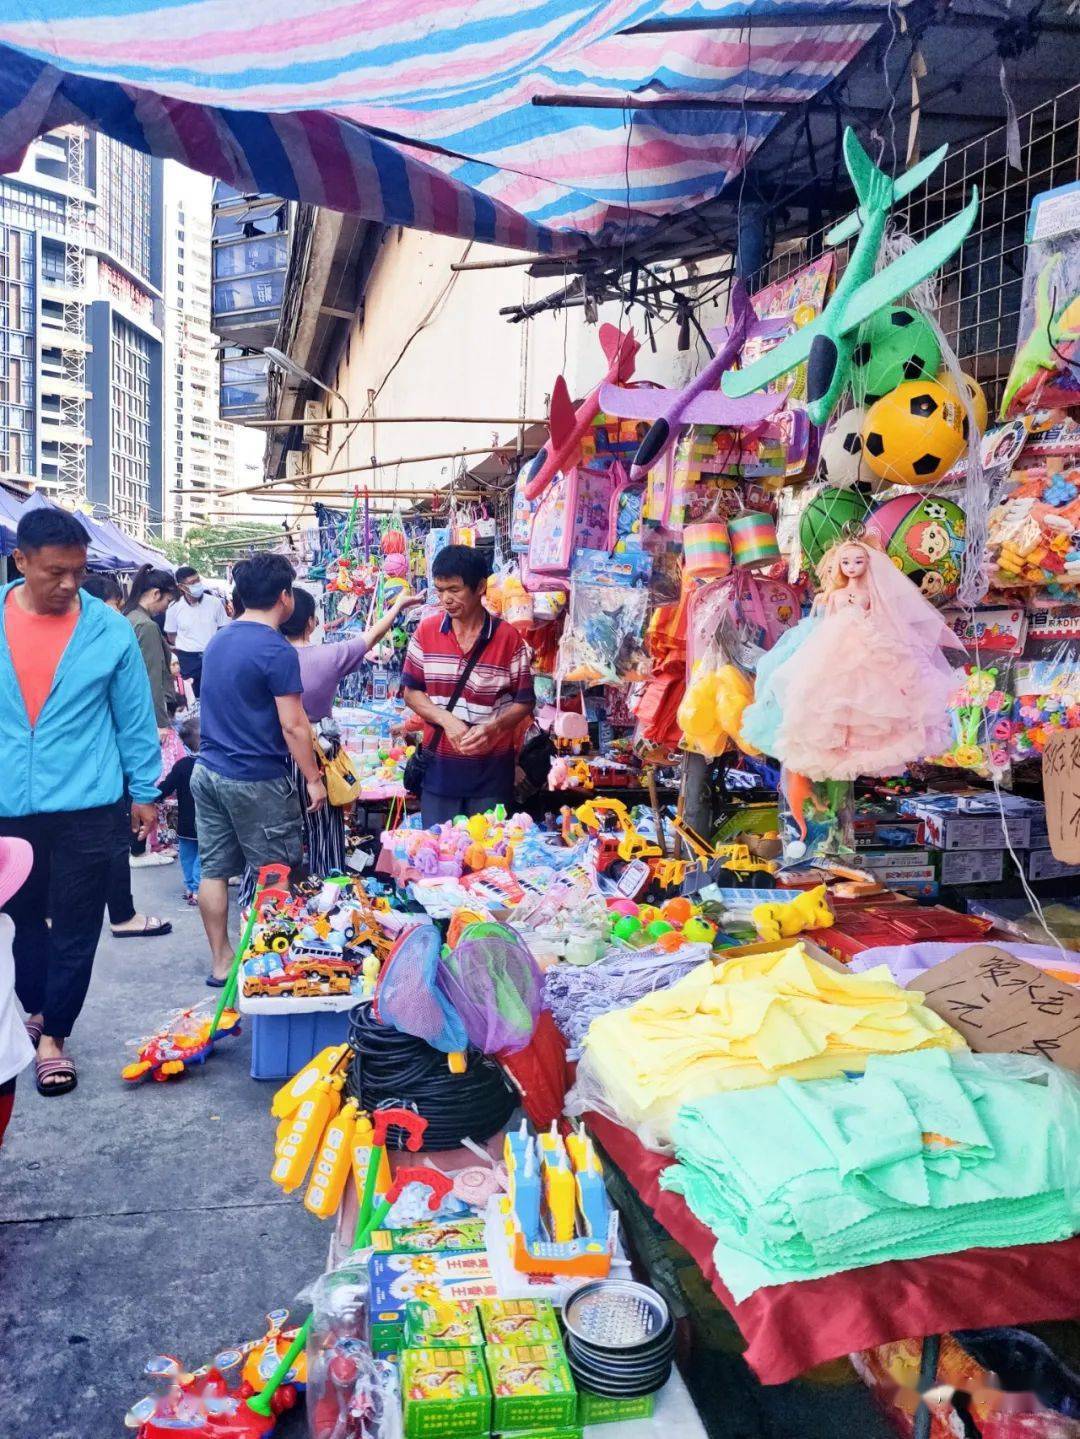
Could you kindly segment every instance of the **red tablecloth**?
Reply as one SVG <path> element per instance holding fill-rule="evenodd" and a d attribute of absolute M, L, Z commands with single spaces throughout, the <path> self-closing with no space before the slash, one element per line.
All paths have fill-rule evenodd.
<path fill-rule="evenodd" d="M 887 1342 L 957 1329 L 1022 1324 L 1080 1316 L 1080 1236 L 1061 1242 L 996 1249 L 977 1249 L 915 1260 L 893 1261 L 824 1278 L 767 1287 L 737 1304 L 716 1274 L 712 1257 L 714 1237 L 679 1196 L 659 1188 L 660 1175 L 671 1160 L 644 1147 L 632 1132 L 592 1113 L 586 1121 L 614 1163 L 622 1170 L 662 1226 L 693 1256 L 721 1302 L 733 1316 L 747 1342 L 745 1358 L 763 1383 L 783 1383 L 819 1363 Z"/>

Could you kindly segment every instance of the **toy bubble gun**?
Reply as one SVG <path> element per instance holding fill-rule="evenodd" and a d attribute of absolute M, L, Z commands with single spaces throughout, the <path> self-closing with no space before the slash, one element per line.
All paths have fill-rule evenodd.
<path fill-rule="evenodd" d="M 507 1133 L 504 1140 L 504 1154 L 510 1185 L 511 1198 L 522 1232 L 534 1241 L 540 1236 L 541 1185 L 539 1160 L 532 1136 L 528 1132 L 526 1119 L 522 1119 L 518 1133 Z"/>
<path fill-rule="evenodd" d="M 538 1136 L 542 1168 L 543 1193 L 550 1219 L 551 1237 L 555 1243 L 566 1243 L 575 1237 L 575 1185 L 566 1148 L 554 1120 L 549 1133 Z"/>
<path fill-rule="evenodd" d="M 414 1182 L 428 1185 L 432 1192 L 428 1205 L 432 1212 L 437 1212 L 445 1196 L 453 1187 L 452 1180 L 440 1172 L 425 1166 L 402 1169 L 392 1183 L 385 1199 L 358 1230 L 353 1246 L 354 1251 L 366 1245 L 374 1228 L 381 1224 L 406 1185 Z M 254 1414 L 268 1417 L 273 1414 L 273 1399 L 278 1389 L 286 1379 L 298 1356 L 304 1351 L 313 1316 L 309 1315 L 260 1394 L 246 1401 L 248 1409 Z M 375 1111 L 375 1148 L 385 1150 L 386 1130 L 391 1122 L 409 1130 L 408 1149 L 418 1149 L 428 1122 L 414 1112 L 397 1109 Z M 374 1173 L 378 1166 L 373 1154 L 369 1170 Z M 402 1116 L 408 1116 L 409 1124 L 402 1123 Z"/>
<path fill-rule="evenodd" d="M 345 1043 L 325 1048 L 307 1065 L 278 1090 L 273 1099 L 270 1112 L 273 1118 L 282 1119 L 292 1116 L 317 1082 L 339 1069 L 348 1066 L 352 1059 L 352 1049 Z"/>
<path fill-rule="evenodd" d="M 389 1159 L 384 1147 L 377 1158 L 373 1160 L 374 1140 L 374 1128 L 369 1115 L 361 1110 L 358 1116 L 353 1136 L 352 1159 L 352 1171 L 355 1188 L 358 1196 L 365 1192 L 369 1168 L 374 1164 L 376 1175 L 372 1193 L 381 1197 L 389 1187 L 391 1180 Z"/>
<path fill-rule="evenodd" d="M 591 1139 L 585 1132 L 583 1124 L 577 1132 L 567 1137 L 565 1143 L 575 1171 L 577 1204 L 591 1237 L 598 1239 L 605 1239 L 610 1211 L 603 1179 L 603 1172 Z"/>
<path fill-rule="evenodd" d="M 344 1072 L 337 1072 L 319 1081 L 311 1095 L 302 1102 L 291 1119 L 282 1120 L 275 1149 L 276 1158 L 270 1174 L 270 1179 L 288 1193 L 298 1187 L 306 1174 L 324 1131 L 341 1107 L 341 1093 L 346 1077 Z"/>
<path fill-rule="evenodd" d="M 255 894 L 250 907 L 246 924 L 236 951 L 211 1024 L 208 1037 L 211 1042 L 217 1032 L 224 1011 L 235 1006 L 240 966 L 247 953 L 262 904 L 269 896 L 286 903 L 290 897 L 288 888 L 289 866 L 274 863 L 263 866 L 259 871 Z"/>
<path fill-rule="evenodd" d="M 331 1119 L 323 1134 L 303 1202 L 306 1209 L 319 1218 L 326 1218 L 337 1211 L 351 1165 L 355 1133 L 360 1114 L 358 1100 L 349 1098 L 337 1115 Z"/>

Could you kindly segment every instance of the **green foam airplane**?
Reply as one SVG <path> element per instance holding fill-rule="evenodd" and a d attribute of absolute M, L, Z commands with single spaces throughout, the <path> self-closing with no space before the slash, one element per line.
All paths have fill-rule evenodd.
<path fill-rule="evenodd" d="M 832 297 L 821 315 L 746 368 L 724 373 L 721 391 L 735 399 L 760 389 L 807 360 L 807 410 L 812 423 L 824 425 L 849 380 L 851 360 L 860 324 L 928 278 L 956 253 L 971 229 L 978 211 L 978 192 L 974 186 L 969 204 L 959 214 L 876 274 L 875 265 L 892 206 L 924 182 L 944 160 L 948 148 L 946 144 L 894 181 L 871 161 L 850 127 L 843 137 L 844 159 L 859 201 L 858 209 L 828 232 L 824 242 L 833 247 L 858 234 L 859 238 Z"/>

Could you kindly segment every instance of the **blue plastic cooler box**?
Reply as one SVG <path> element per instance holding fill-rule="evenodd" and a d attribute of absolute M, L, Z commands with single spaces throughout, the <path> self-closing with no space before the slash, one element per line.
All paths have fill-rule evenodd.
<path fill-rule="evenodd" d="M 344 1042 L 348 1038 L 349 1010 L 315 1012 L 284 1014 L 247 1014 L 244 1019 L 251 1029 L 251 1077 L 258 1080 L 281 1080 L 290 1078 L 324 1048 Z"/>

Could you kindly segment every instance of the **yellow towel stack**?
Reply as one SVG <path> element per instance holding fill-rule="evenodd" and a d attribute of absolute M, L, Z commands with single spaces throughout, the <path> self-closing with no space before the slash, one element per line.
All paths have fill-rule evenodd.
<path fill-rule="evenodd" d="M 646 1144 L 668 1148 L 674 1115 L 682 1104 L 714 1093 L 771 1084 L 783 1077 L 810 1079 L 863 1071 L 868 1054 L 903 1052 L 927 1048 L 964 1049 L 963 1039 L 922 1003 L 922 994 L 898 987 L 884 965 L 860 974 L 834 971 L 811 957 L 800 942 L 785 950 L 703 963 L 676 984 L 592 1021 L 578 1073 L 574 1109 L 596 1108 L 635 1130 Z"/>

